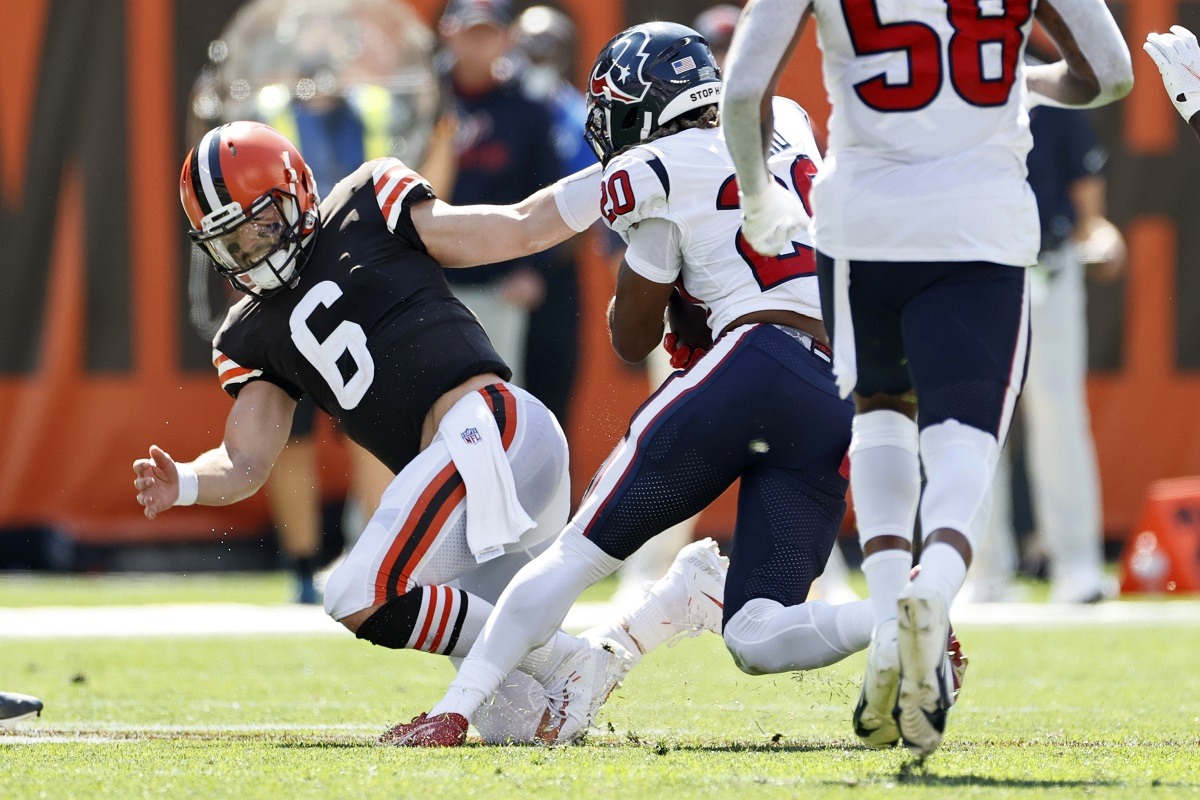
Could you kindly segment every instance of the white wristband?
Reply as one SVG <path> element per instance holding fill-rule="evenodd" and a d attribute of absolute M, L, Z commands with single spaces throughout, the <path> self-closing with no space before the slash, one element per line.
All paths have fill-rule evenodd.
<path fill-rule="evenodd" d="M 178 477 L 179 491 L 178 497 L 173 506 L 187 506 L 195 504 L 198 497 L 198 475 L 195 469 L 189 464 L 176 464 Z"/>

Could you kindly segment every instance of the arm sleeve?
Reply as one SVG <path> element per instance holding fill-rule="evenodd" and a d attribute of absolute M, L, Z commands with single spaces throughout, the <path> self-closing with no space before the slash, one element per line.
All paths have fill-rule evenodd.
<path fill-rule="evenodd" d="M 742 193 L 746 195 L 761 195 L 767 191 L 769 181 L 763 157 L 761 102 L 769 90 L 774 73 L 786 56 L 793 37 L 812 0 L 753 0 L 742 16 L 734 35 L 726 64 L 724 92 L 721 106 L 722 120 L 731 157 L 737 171 Z"/>
<path fill-rule="evenodd" d="M 678 278 L 682 268 L 682 259 L 679 228 L 673 223 L 663 218 L 647 218 L 629 231 L 629 246 L 625 254 L 625 261 L 634 272 L 652 282 L 663 284 L 673 284 Z"/>
<path fill-rule="evenodd" d="M 1060 17 L 1069 30 L 1082 55 L 1091 67 L 1099 84 L 1099 92 L 1091 101 L 1079 107 L 1099 107 L 1124 97 L 1131 90 L 1134 80 L 1130 53 L 1122 34 L 1104 0 L 1041 0 Z M 1041 98 L 1046 104 L 1060 106 L 1066 105 L 1049 98 Z"/>
<path fill-rule="evenodd" d="M 424 252 L 425 247 L 411 220 L 410 210 L 413 205 L 437 197 L 427 180 L 395 158 L 378 159 L 372 174 L 376 201 L 388 230 L 404 239 L 413 246 Z"/>

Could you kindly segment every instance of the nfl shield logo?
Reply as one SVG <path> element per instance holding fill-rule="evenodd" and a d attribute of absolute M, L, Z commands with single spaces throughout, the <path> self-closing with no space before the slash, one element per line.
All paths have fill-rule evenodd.
<path fill-rule="evenodd" d="M 473 427 L 465 430 L 461 433 L 462 439 L 468 444 L 475 444 L 481 442 L 482 438 L 477 429 Z"/>

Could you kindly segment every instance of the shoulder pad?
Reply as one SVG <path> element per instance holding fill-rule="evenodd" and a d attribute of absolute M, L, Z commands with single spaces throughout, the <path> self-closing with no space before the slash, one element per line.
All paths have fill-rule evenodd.
<path fill-rule="evenodd" d="M 774 118 L 774 131 L 769 156 L 774 156 L 786 152 L 790 154 L 801 153 L 819 163 L 820 156 L 816 143 L 809 115 L 802 107 L 790 99 L 776 96 L 772 101 L 772 110 Z"/>
<path fill-rule="evenodd" d="M 429 182 L 398 159 L 390 157 L 372 162 L 374 167 L 372 175 L 376 200 L 389 230 L 395 233 L 403 208 L 416 202 L 431 199 L 436 196 Z"/>
<path fill-rule="evenodd" d="M 601 186 L 601 210 L 607 225 L 627 240 L 629 229 L 644 219 L 664 216 L 667 212 L 671 187 L 669 175 L 660 152 L 653 148 L 643 145 L 612 159 L 605 170 Z"/>

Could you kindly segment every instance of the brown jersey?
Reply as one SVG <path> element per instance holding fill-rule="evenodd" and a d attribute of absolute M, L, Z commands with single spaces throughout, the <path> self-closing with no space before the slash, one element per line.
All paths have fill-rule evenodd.
<path fill-rule="evenodd" d="M 365 163 L 338 184 L 320 206 L 320 227 L 295 285 L 266 298 L 246 297 L 232 307 L 214 341 L 214 360 L 224 389 L 234 396 L 251 380 L 268 380 L 297 398 L 306 393 L 337 421 L 344 432 L 397 473 L 419 452 L 422 422 L 435 401 L 446 392 L 477 374 L 493 372 L 507 380 L 512 374 L 496 352 L 474 314 L 453 296 L 438 262 L 428 254 L 410 218 L 411 205 L 434 198 L 429 183 L 395 159 L 381 159 Z"/>

